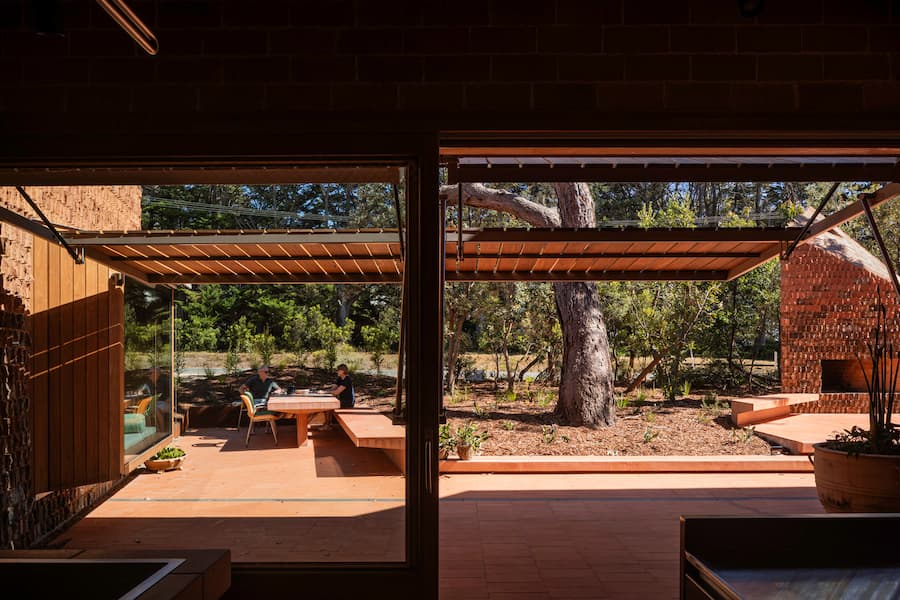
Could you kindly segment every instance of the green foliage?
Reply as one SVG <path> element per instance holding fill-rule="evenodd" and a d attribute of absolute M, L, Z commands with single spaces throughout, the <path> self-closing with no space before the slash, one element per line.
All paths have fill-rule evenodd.
<path fill-rule="evenodd" d="M 732 438 L 735 443 L 747 444 L 754 438 L 755 434 L 755 427 L 751 426 L 746 428 L 734 429 L 732 431 Z"/>
<path fill-rule="evenodd" d="M 659 435 L 659 431 L 653 429 L 648 427 L 644 430 L 642 438 L 644 444 L 649 443 L 653 440 Z"/>
<path fill-rule="evenodd" d="M 516 429 L 516 423 L 513 421 L 508 420 L 504 420 L 501 424 L 502 428 L 507 431 L 511 431 Z"/>
<path fill-rule="evenodd" d="M 361 333 L 365 349 L 370 353 L 370 359 L 378 374 L 380 374 L 384 356 L 399 339 L 399 318 L 397 312 L 393 310 L 384 310 L 378 320 L 372 325 L 361 326 Z"/>
<path fill-rule="evenodd" d="M 542 425 L 541 430 L 542 440 L 544 444 L 552 444 L 556 440 L 558 432 L 557 424 L 551 424 L 549 425 Z"/>
<path fill-rule="evenodd" d="M 225 337 L 228 343 L 228 347 L 236 352 L 246 352 L 250 350 L 254 335 L 253 330 L 247 320 L 246 316 L 242 315 L 237 320 L 231 323 L 227 328 Z"/>
<path fill-rule="evenodd" d="M 471 423 L 467 423 L 456 431 L 456 441 L 458 446 L 471 447 L 476 453 L 485 440 L 489 439 L 489 434 L 485 431 L 479 432 L 475 426 Z"/>
<path fill-rule="evenodd" d="M 316 361 L 324 368 L 332 370 L 337 362 L 338 352 L 338 346 L 349 341 L 355 325 L 349 318 L 343 326 L 339 326 L 323 314 L 318 305 L 314 305 L 302 310 L 298 310 L 285 333 L 292 343 L 292 348 L 302 365 L 303 359 L 309 352 L 317 353 Z"/>
<path fill-rule="evenodd" d="M 229 375 L 235 375 L 239 373 L 240 369 L 240 362 L 241 358 L 238 352 L 234 348 L 234 347 L 230 345 L 225 357 L 224 364 L 225 371 Z"/>
<path fill-rule="evenodd" d="M 252 342 L 252 347 L 260 361 L 260 365 L 270 366 L 275 349 L 275 336 L 271 334 L 267 327 L 263 332 L 254 336 Z"/>
<path fill-rule="evenodd" d="M 208 363 L 204 362 L 202 366 L 204 373 L 205 378 L 212 380 L 215 376 L 215 372 L 213 367 Z"/>
<path fill-rule="evenodd" d="M 629 406 L 629 399 L 624 396 L 616 396 L 616 404 L 617 408 L 624 410 Z"/>
<path fill-rule="evenodd" d="M 438 443 L 439 450 L 443 450 L 448 453 L 455 450 L 457 443 L 456 435 L 452 430 L 450 424 L 441 424 L 439 427 L 439 445 Z"/>
<path fill-rule="evenodd" d="M 152 456 L 152 460 L 167 460 L 182 457 L 187 454 L 181 449 L 173 446 L 167 446 L 156 453 Z"/>

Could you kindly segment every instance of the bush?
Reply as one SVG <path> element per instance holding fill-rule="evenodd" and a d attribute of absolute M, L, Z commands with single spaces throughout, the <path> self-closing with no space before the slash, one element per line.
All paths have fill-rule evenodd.
<path fill-rule="evenodd" d="M 253 339 L 253 348 L 260 360 L 262 365 L 270 366 L 275 349 L 275 338 L 269 331 L 267 327 L 264 332 L 256 335 Z"/>
<path fill-rule="evenodd" d="M 186 454 L 182 449 L 172 446 L 168 446 L 158 451 L 158 452 L 152 456 L 152 460 L 167 460 L 182 457 Z"/>

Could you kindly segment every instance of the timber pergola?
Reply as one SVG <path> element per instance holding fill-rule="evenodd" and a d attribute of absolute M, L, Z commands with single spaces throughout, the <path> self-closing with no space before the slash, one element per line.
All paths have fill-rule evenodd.
<path fill-rule="evenodd" d="M 452 281 L 577 281 L 600 280 L 729 280 L 779 254 L 802 232 L 798 227 L 775 228 L 589 229 L 499 229 L 465 230 L 462 234 L 462 256 L 458 252 L 459 236 L 455 230 L 446 232 L 445 253 L 446 279 Z M 366 229 L 358 230 L 177 231 L 71 232 L 62 234 L 68 243 L 88 256 L 148 284 L 384 283 L 401 283 L 404 265 L 397 230 Z"/>
<path fill-rule="evenodd" d="M 500 229 L 449 231 L 445 233 L 445 268 L 448 281 L 580 281 L 613 280 L 731 280 L 780 255 L 797 239 L 801 244 L 866 212 L 861 199 L 805 227 L 728 228 Z M 251 284 L 286 283 L 402 283 L 404 264 L 398 230 L 359 229 L 355 230 L 268 230 L 64 232 L 64 240 L 87 255 L 145 283 L 174 285 L 212 283 Z M 870 209 L 900 195 L 900 183 L 891 183 L 866 197 Z"/>

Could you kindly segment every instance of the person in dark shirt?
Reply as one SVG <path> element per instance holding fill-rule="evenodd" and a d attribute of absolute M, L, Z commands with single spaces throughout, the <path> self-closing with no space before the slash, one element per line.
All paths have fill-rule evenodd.
<path fill-rule="evenodd" d="M 337 368 L 337 378 L 330 392 L 334 396 L 339 399 L 341 409 L 353 408 L 355 403 L 355 395 L 352 381 L 349 375 L 349 371 L 347 365 L 342 363 Z"/>
<path fill-rule="evenodd" d="M 250 392 L 256 408 L 266 408 L 269 397 L 273 392 L 280 390 L 280 388 L 274 380 L 269 377 L 269 367 L 264 365 L 259 367 L 257 374 L 249 378 L 239 389 L 240 393 Z"/>

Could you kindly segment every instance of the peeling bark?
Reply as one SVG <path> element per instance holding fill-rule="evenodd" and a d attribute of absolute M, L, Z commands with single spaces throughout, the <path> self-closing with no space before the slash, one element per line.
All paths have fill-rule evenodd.
<path fill-rule="evenodd" d="M 606 328 L 600 308 L 600 298 L 594 283 L 556 283 L 554 289 L 564 341 L 563 360 L 558 403 L 555 411 L 564 422 L 573 425 L 596 427 L 613 423 L 615 419 L 613 379 Z M 571 227 L 592 228 L 596 226 L 594 200 L 587 183 L 558 183 L 553 185 L 559 201 L 559 210 L 547 207 L 507 191 L 490 188 L 481 184 L 463 184 L 463 200 L 465 205 L 508 213 L 536 227 Z M 441 193 L 449 203 L 458 202 L 458 187 L 453 184 L 441 187 Z"/>

